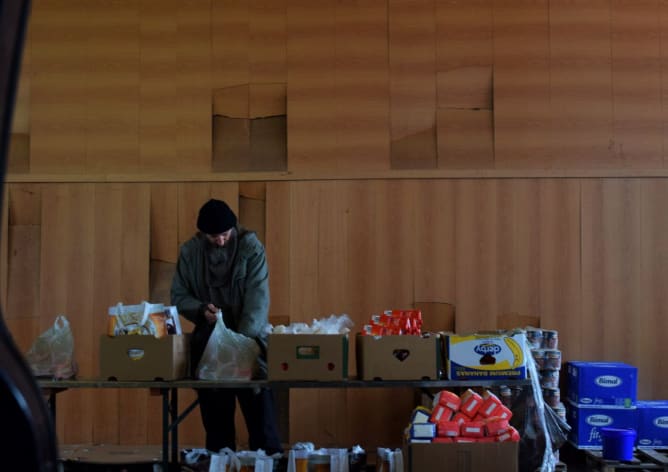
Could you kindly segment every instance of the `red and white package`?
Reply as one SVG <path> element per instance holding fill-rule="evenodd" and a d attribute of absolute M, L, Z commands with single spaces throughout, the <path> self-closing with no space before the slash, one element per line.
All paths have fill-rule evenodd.
<path fill-rule="evenodd" d="M 496 436 L 496 441 L 499 442 L 519 442 L 520 438 L 520 434 L 519 433 L 515 428 L 511 426 L 509 431 L 498 436 Z"/>
<path fill-rule="evenodd" d="M 454 421 L 442 421 L 437 424 L 437 435 L 440 437 L 455 437 L 460 435 L 461 428 L 459 423 Z"/>
<path fill-rule="evenodd" d="M 439 396 L 438 401 L 439 404 L 449 408 L 454 411 L 456 411 L 460 408 L 461 402 L 461 398 L 456 394 L 446 390 L 442 390 L 444 391 L 439 392 Z"/>
<path fill-rule="evenodd" d="M 485 417 L 491 417 L 495 411 L 498 407 L 503 405 L 499 398 L 491 392 L 487 390 L 483 395 L 483 401 L 478 413 L 479 414 Z"/>
<path fill-rule="evenodd" d="M 460 410 L 462 412 L 470 418 L 472 418 L 475 416 L 482 404 L 482 397 L 471 389 L 467 389 L 466 391 L 462 393 L 460 397 L 461 401 Z"/>
<path fill-rule="evenodd" d="M 465 437 L 474 438 L 479 438 L 485 435 L 485 423 L 481 421 L 471 422 L 466 423 L 462 424 L 460 428 L 460 432 L 461 436 Z"/>
<path fill-rule="evenodd" d="M 443 421 L 450 421 L 454 413 L 454 411 L 447 407 L 439 404 L 434 408 L 430 417 L 430 421 L 437 424 Z"/>
<path fill-rule="evenodd" d="M 486 421 L 485 426 L 487 436 L 497 436 L 510 431 L 510 426 L 507 420 L 499 418 L 491 418 Z"/>

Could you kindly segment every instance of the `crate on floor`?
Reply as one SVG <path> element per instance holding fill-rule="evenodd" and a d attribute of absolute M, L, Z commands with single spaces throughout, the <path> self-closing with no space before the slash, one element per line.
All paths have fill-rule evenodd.
<path fill-rule="evenodd" d="M 651 471 L 655 470 L 664 471 L 668 471 L 668 449 L 639 449 L 634 452 L 633 460 L 629 461 L 620 461 L 603 459 L 601 450 L 586 450 L 587 470 L 593 470 L 603 472 L 632 471 Z"/>
<path fill-rule="evenodd" d="M 148 445 L 142 446 L 129 446 L 102 444 L 78 444 L 76 445 L 60 445 L 59 450 L 59 456 L 60 470 L 64 472 L 150 472 L 161 471 L 161 447 Z"/>

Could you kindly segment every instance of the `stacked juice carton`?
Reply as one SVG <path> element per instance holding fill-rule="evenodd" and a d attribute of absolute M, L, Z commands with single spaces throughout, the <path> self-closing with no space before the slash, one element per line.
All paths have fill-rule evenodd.
<path fill-rule="evenodd" d="M 568 398 L 567 413 L 568 422 L 572 429 L 568 440 L 580 449 L 602 449 L 601 428 L 607 427 L 621 429 L 636 429 L 637 423 L 636 397 L 637 393 L 637 368 L 622 362 L 594 362 L 572 361 L 567 363 L 567 394 Z"/>
<path fill-rule="evenodd" d="M 518 442 L 520 438 L 518 431 L 509 424 L 512 413 L 495 394 L 486 389 L 481 395 L 470 389 L 459 395 L 446 390 L 441 391 L 435 396 L 432 410 L 422 406 L 416 408 L 413 412 L 410 423 L 405 432 L 406 438 L 409 443 L 423 443 L 427 442 L 440 443 L 487 442 Z"/>

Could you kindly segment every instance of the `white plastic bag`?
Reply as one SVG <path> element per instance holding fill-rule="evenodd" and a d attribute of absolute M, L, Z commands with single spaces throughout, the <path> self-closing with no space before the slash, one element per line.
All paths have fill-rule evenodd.
<path fill-rule="evenodd" d="M 253 373 L 260 353 L 260 349 L 255 340 L 234 331 L 226 327 L 219 310 L 214 329 L 208 341 L 201 359 L 196 371 L 196 377 L 200 379 L 213 380 L 249 380 Z"/>
<path fill-rule="evenodd" d="M 39 336 L 26 354 L 26 359 L 33 372 L 36 377 L 51 377 L 57 379 L 69 379 L 75 377 L 78 369 L 74 357 L 74 344 L 73 337 L 69 322 L 64 315 L 58 315 L 55 320 L 54 325 Z"/>
<path fill-rule="evenodd" d="M 377 472 L 400 472 L 404 471 L 402 450 L 397 448 L 393 450 L 388 448 L 379 448 L 377 450 Z"/>

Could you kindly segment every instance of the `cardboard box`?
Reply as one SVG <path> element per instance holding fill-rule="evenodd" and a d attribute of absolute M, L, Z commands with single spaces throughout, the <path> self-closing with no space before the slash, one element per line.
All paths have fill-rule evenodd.
<path fill-rule="evenodd" d="M 417 380 L 428 379 L 435 380 L 440 379 L 442 351 L 439 334 L 426 337 L 411 335 L 393 335 L 380 337 L 361 335 L 356 336 L 356 348 L 358 377 L 363 380 Z"/>
<path fill-rule="evenodd" d="M 634 406 L 637 398 L 637 368 L 628 364 L 617 362 L 592 362 L 572 361 L 567 363 L 567 398 L 573 403 L 581 405 L 602 405 L 628 407 Z"/>
<path fill-rule="evenodd" d="M 171 335 L 158 339 L 152 336 L 133 335 L 110 337 L 102 334 L 100 341 L 100 376 L 104 379 L 114 378 L 118 380 L 174 380 L 184 378 L 188 375 L 189 353 L 189 335 Z"/>
<path fill-rule="evenodd" d="M 414 302 L 414 308 L 420 310 L 422 315 L 422 332 L 455 332 L 455 306 L 449 303 L 431 302 Z"/>
<path fill-rule="evenodd" d="M 567 404 L 567 422 L 572 428 L 569 434 L 569 441 L 575 445 L 578 449 L 602 449 L 602 440 L 600 429 L 604 427 L 608 427 L 626 429 L 628 428 L 637 429 L 637 408 L 622 408 L 610 406 L 588 406 L 576 405 L 569 401 Z"/>
<path fill-rule="evenodd" d="M 467 380 L 478 379 L 483 380 L 506 379 L 525 379 L 527 375 L 526 370 L 526 359 L 524 353 L 526 338 L 524 332 L 494 332 L 465 335 L 447 334 L 444 339 L 447 367 L 447 378 L 453 380 Z"/>
<path fill-rule="evenodd" d="M 654 401 L 637 401 L 637 408 L 638 421 L 637 430 L 637 444 L 639 448 L 664 448 L 668 447 L 668 401 L 664 400 L 656 400 Z"/>
<path fill-rule="evenodd" d="M 270 334 L 268 340 L 268 380 L 308 380 L 331 381 L 342 380 L 348 378 L 348 336 L 333 334 Z"/>
<path fill-rule="evenodd" d="M 441 444 L 427 443 L 409 444 L 404 449 L 405 471 L 410 472 L 440 472 L 444 470 L 451 470 L 459 472 L 518 472 L 518 452 L 519 442 L 502 442 L 500 443 L 461 443 Z"/>

